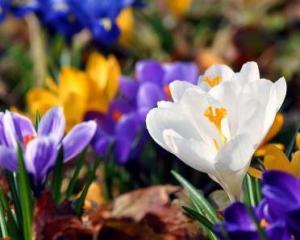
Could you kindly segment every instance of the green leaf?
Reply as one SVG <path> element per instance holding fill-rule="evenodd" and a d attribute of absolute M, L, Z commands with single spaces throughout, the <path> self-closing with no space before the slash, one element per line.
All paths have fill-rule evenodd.
<path fill-rule="evenodd" d="M 80 171 L 82 168 L 84 161 L 87 150 L 87 148 L 82 151 L 78 158 L 74 172 L 67 189 L 66 192 L 66 198 L 68 199 L 72 196 Z"/>
<path fill-rule="evenodd" d="M 85 185 L 83 190 L 80 196 L 76 202 L 75 209 L 75 211 L 78 216 L 81 215 L 85 200 L 90 186 L 94 180 L 96 176 L 96 172 L 101 160 L 101 158 L 97 157 L 93 165 L 93 167 L 89 169 L 88 178 L 87 184 Z"/>
<path fill-rule="evenodd" d="M 172 171 L 172 173 L 176 179 L 177 179 L 186 190 L 189 194 L 192 201 L 195 206 L 196 204 L 198 211 L 199 209 L 201 215 L 203 213 L 213 224 L 219 222 L 219 218 L 218 218 L 216 213 L 214 209 L 209 202 L 205 199 L 203 195 L 198 192 L 196 188 L 180 175 L 174 171 Z"/>
<path fill-rule="evenodd" d="M 8 182 L 10 191 L 14 206 L 15 210 L 17 224 L 19 229 L 22 227 L 22 221 L 23 217 L 22 216 L 22 212 L 21 208 L 19 195 L 17 187 L 17 181 L 16 174 L 6 171 L 5 174 L 6 174 L 6 178 Z"/>
<path fill-rule="evenodd" d="M 24 239 L 27 240 L 31 240 L 32 238 L 32 228 L 33 208 L 33 200 L 31 188 L 30 186 L 28 174 L 26 170 L 22 150 L 19 144 L 18 146 L 18 167 L 17 178 L 20 201 L 21 208 L 23 220 L 22 223 Z"/>
<path fill-rule="evenodd" d="M 243 183 L 244 187 L 245 201 L 247 205 L 254 207 L 258 204 L 261 198 L 260 187 L 259 182 L 258 182 L 248 174 L 247 174 L 245 178 Z"/>
<path fill-rule="evenodd" d="M 52 184 L 53 197 L 56 203 L 58 204 L 60 200 L 61 196 L 61 188 L 63 177 L 63 167 L 64 153 L 63 146 L 61 146 L 58 153 L 53 173 Z"/>
<path fill-rule="evenodd" d="M 181 207 L 184 209 L 186 213 L 196 220 L 200 222 L 206 229 L 207 227 L 207 230 L 212 231 L 213 231 L 213 224 L 204 216 L 197 211 L 196 211 L 193 209 L 185 206 Z"/>
<path fill-rule="evenodd" d="M 3 238 L 5 238 L 9 237 L 8 229 L 6 220 L 4 211 L 4 207 L 2 201 L 3 203 L 3 197 L 4 199 L 5 195 L 1 187 L 0 189 L 0 202 L 1 200 L 0 209 L 0 224 L 1 234 Z"/>
<path fill-rule="evenodd" d="M 35 115 L 35 119 L 34 124 L 36 130 L 37 130 L 41 119 L 41 117 L 38 111 L 37 111 Z"/>
<path fill-rule="evenodd" d="M 2 188 L 0 188 L 0 197 L 1 207 L 6 211 L 7 221 L 7 229 L 9 233 L 8 235 L 13 239 L 16 240 L 18 240 L 21 235 L 16 222 L 13 214 L 9 205 L 8 200 Z"/>
<path fill-rule="evenodd" d="M 296 128 L 295 132 L 291 141 L 288 146 L 286 150 L 286 154 L 289 159 L 291 155 L 295 145 L 295 141 L 298 133 L 300 130 L 300 123 Z"/>

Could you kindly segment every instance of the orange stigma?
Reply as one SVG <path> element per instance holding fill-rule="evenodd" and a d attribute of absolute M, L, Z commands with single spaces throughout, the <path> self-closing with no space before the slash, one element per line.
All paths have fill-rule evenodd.
<path fill-rule="evenodd" d="M 34 140 L 36 136 L 32 135 L 26 135 L 25 137 L 24 135 L 23 142 L 26 146 L 31 140 L 32 142 L 33 138 Z"/>
<path fill-rule="evenodd" d="M 165 85 L 163 89 L 164 93 L 167 98 L 167 99 L 171 99 L 172 97 L 171 98 L 171 93 L 169 85 Z"/>
<path fill-rule="evenodd" d="M 260 226 L 263 228 L 267 228 L 269 225 L 269 223 L 264 219 L 263 218 L 260 222 Z"/>
<path fill-rule="evenodd" d="M 123 114 L 122 112 L 116 110 L 116 112 L 115 110 L 112 114 L 112 117 L 115 122 L 118 122 L 121 118 Z"/>

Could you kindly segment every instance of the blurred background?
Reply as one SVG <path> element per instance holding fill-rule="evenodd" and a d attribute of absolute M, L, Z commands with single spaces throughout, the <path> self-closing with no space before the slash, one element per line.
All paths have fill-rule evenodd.
<path fill-rule="evenodd" d="M 29 13 L 21 17 L 7 13 L 0 27 L 0 105 L 2 110 L 9 108 L 28 113 L 28 99 L 27 94 L 33 87 L 45 87 L 47 76 L 59 81 L 59 72 L 64 67 L 69 66 L 79 69 L 84 69 L 89 56 L 93 52 L 99 52 L 106 56 L 113 54 L 119 61 L 123 75 L 134 76 L 135 63 L 143 59 L 156 59 L 163 63 L 178 61 L 190 61 L 196 63 L 201 74 L 212 64 L 221 63 L 227 64 L 237 71 L 241 68 L 242 64 L 248 61 L 256 61 L 260 68 L 262 77 L 275 80 L 284 75 L 288 83 L 288 93 L 283 109 L 285 120 L 283 130 L 273 141 L 287 143 L 294 133 L 300 118 L 300 2 L 296 0 L 223 0 L 151 0 L 124 8 L 116 18 L 116 22 L 121 31 L 121 35 L 117 41 L 111 44 L 101 41 L 95 41 L 93 34 L 85 29 L 69 34 L 66 30 L 65 22 L 60 19 L 61 15 L 53 15 L 45 19 L 43 12 Z M 143 186 L 155 183 L 170 182 L 175 181 L 170 175 L 170 169 L 176 169 L 187 175 L 194 171 L 183 165 L 172 156 L 161 149 L 155 151 L 149 146 L 140 156 L 146 163 L 129 162 L 124 166 L 130 174 L 121 173 L 123 183 L 132 182 L 125 187 L 130 188 Z M 204 176 L 195 174 L 190 177 L 191 181 L 204 186 L 209 191 L 216 186 L 207 185 Z M 73 16 L 68 14 L 67 19 L 69 24 L 74 22 Z M 104 27 L 111 28 L 110 22 L 103 22 Z M 142 176 L 139 169 L 144 169 L 146 173 Z M 129 176 L 137 179 L 133 181 L 128 181 Z M 76 115 L 77 108 L 73 107 L 72 112 Z M 164 162 L 159 166 L 157 162 Z"/>

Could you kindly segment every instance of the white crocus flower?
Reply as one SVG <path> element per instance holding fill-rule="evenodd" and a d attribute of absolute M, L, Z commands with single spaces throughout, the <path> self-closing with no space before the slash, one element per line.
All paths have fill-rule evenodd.
<path fill-rule="evenodd" d="M 273 122 L 276 114 L 283 102 L 286 94 L 286 85 L 285 78 L 280 78 L 276 83 L 260 78 L 257 63 L 249 62 L 244 65 L 239 73 L 235 73 L 228 67 L 224 65 L 217 65 L 210 67 L 201 78 L 198 86 L 182 81 L 171 82 L 170 88 L 173 102 L 159 102 L 158 107 L 151 110 L 147 116 L 146 122 L 148 130 L 153 139 L 166 150 L 172 153 L 193 168 L 206 173 L 214 180 L 220 184 L 227 193 L 231 200 L 240 199 L 242 181 L 248 169 L 253 153 L 267 133 Z"/>

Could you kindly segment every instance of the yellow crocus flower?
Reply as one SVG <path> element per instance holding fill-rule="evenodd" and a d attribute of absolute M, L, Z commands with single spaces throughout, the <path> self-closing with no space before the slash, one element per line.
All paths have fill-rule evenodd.
<path fill-rule="evenodd" d="M 296 141 L 297 151 L 292 154 L 291 162 L 286 156 L 283 151 L 274 145 L 270 145 L 266 147 L 266 151 L 264 159 L 264 166 L 266 170 L 278 170 L 282 171 L 287 172 L 299 178 L 300 174 L 300 134 L 297 134 Z M 262 172 L 252 167 L 250 167 L 248 173 L 253 176 L 259 178 L 261 178 Z"/>
<path fill-rule="evenodd" d="M 86 113 L 90 111 L 106 112 L 110 103 L 117 94 L 119 86 L 119 77 L 121 73 L 120 67 L 118 62 L 113 55 L 107 58 L 97 53 L 92 53 L 88 59 L 86 71 L 81 71 L 70 67 L 66 67 L 62 69 L 59 75 L 59 83 L 54 82 L 52 79 L 46 79 L 46 88 L 34 88 L 29 91 L 27 97 L 28 111 L 33 117 L 38 112 L 43 115 L 49 108 L 59 105 L 63 107 L 67 122 L 67 129 L 70 129 L 74 125 L 82 121 Z"/>

